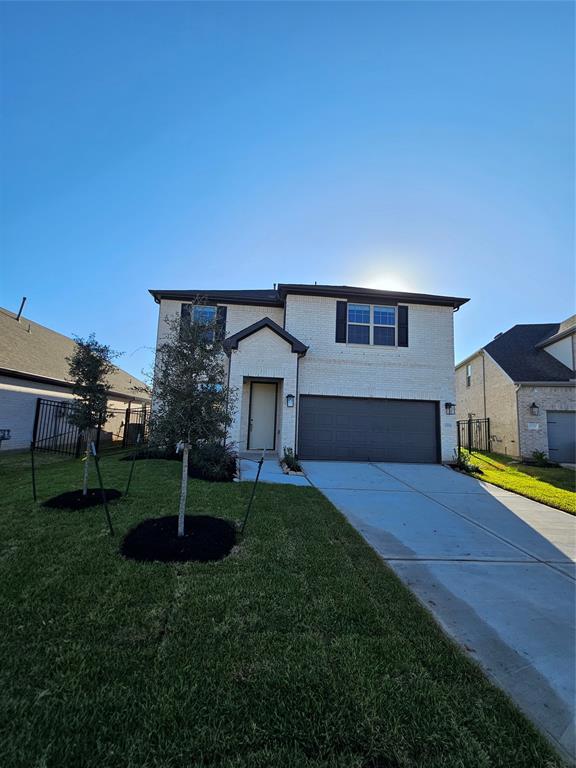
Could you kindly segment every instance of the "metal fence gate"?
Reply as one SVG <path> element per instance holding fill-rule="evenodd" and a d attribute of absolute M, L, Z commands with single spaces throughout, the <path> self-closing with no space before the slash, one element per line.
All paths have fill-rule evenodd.
<path fill-rule="evenodd" d="M 490 418 L 480 419 L 471 419 L 457 421 L 458 443 L 458 449 L 465 448 L 471 452 L 476 451 L 490 451 Z"/>
<path fill-rule="evenodd" d="M 79 457 L 85 448 L 85 440 L 78 428 L 69 422 L 75 406 L 75 400 L 53 400 L 37 398 L 32 443 L 33 450 L 57 453 Z M 109 409 L 101 417 L 93 439 L 98 451 L 107 448 L 128 448 L 146 442 L 148 435 L 149 409 L 146 405 L 134 407 L 129 406 L 125 409 Z"/>

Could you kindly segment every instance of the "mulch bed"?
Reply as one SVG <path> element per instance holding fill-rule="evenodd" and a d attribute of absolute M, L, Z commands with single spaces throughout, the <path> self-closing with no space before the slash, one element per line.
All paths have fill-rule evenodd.
<path fill-rule="evenodd" d="M 229 554 L 236 541 L 236 531 L 234 525 L 225 520 L 209 516 L 185 516 L 185 536 L 177 537 L 178 517 L 175 515 L 145 520 L 128 532 L 121 545 L 120 552 L 124 557 L 142 562 L 184 562 L 191 561 L 206 562 L 220 560 Z"/>
<path fill-rule="evenodd" d="M 51 498 L 41 504 L 43 507 L 59 509 L 80 510 L 102 504 L 102 494 L 100 488 L 89 488 L 86 496 L 83 495 L 82 489 L 66 492 Z M 115 489 L 104 489 L 107 503 L 121 497 L 122 493 Z"/>

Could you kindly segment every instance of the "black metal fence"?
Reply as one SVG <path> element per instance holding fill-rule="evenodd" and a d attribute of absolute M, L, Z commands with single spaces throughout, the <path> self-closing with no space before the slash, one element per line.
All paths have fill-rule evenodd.
<path fill-rule="evenodd" d="M 476 451 L 490 451 L 490 418 L 480 419 L 471 419 L 457 421 L 458 441 L 458 449 L 465 448 L 471 452 Z"/>
<path fill-rule="evenodd" d="M 77 427 L 70 422 L 75 405 L 75 400 L 62 401 L 37 398 L 32 443 L 33 450 L 51 452 L 78 457 L 85 449 L 85 438 Z M 148 435 L 149 409 L 146 405 L 134 407 L 129 406 L 125 409 L 109 409 L 101 417 L 97 428 L 92 438 L 98 451 L 107 448 L 128 448 L 146 442 Z"/>

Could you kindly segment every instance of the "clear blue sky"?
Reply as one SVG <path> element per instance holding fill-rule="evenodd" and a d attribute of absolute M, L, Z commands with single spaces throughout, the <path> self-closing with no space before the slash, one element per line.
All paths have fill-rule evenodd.
<path fill-rule="evenodd" d="M 199 3 L 2 3 L 2 136 L 0 304 L 16 310 L 22 295 L 28 296 L 27 316 L 66 334 L 95 335 L 125 354 L 118 363 L 136 375 L 149 363 L 158 312 L 147 288 L 264 288 L 276 282 L 341 283 L 468 296 L 473 300 L 456 314 L 456 357 L 461 358 L 515 323 L 559 321 L 574 311 L 574 80 L 573 5 L 567 2 Z"/>

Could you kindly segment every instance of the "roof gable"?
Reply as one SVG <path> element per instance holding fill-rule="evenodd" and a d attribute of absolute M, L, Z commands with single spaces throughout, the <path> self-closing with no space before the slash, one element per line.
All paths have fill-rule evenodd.
<path fill-rule="evenodd" d="M 307 352 L 308 347 L 268 317 L 265 317 L 224 340 L 224 347 L 227 352 L 238 348 L 239 342 L 265 328 L 267 328 L 272 331 L 289 344 L 292 346 L 292 352 L 298 353 L 303 355 Z"/>
<path fill-rule="evenodd" d="M 567 382 L 574 378 L 574 372 L 554 357 L 538 346 L 542 342 L 558 333 L 559 323 L 553 324 L 535 324 L 517 325 L 497 337 L 483 348 L 515 382 Z"/>

